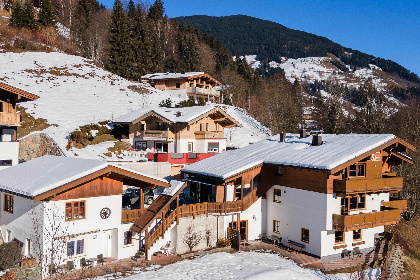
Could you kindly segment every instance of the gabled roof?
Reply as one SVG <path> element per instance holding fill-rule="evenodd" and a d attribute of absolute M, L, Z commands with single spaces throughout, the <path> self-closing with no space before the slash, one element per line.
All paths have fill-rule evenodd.
<path fill-rule="evenodd" d="M 244 171 L 265 164 L 269 164 L 287 166 L 336 172 L 352 162 L 366 158 L 372 151 L 385 148 L 396 143 L 399 143 L 411 149 L 416 149 L 404 141 L 391 134 L 350 134 L 336 135 L 324 134 L 322 136 L 323 144 L 319 146 L 312 146 L 312 137 L 301 138 L 297 135 L 290 135 L 286 137 L 286 142 L 279 142 L 279 135 L 266 139 L 237 150 L 228 151 L 190 165 L 184 167 L 181 171 L 185 173 L 213 177 L 220 180 L 224 180 Z"/>
<path fill-rule="evenodd" d="M 28 92 L 12 86 L 7 84 L 3 82 L 0 82 L 0 93 L 3 91 L 5 91 L 9 93 L 14 94 L 18 96 L 18 101 L 16 102 L 26 101 L 31 101 L 35 100 L 39 98 L 38 96 Z M 21 97 L 25 100 L 21 100 L 19 101 L 19 97 Z"/>
<path fill-rule="evenodd" d="M 130 178 L 161 186 L 168 187 L 169 183 L 166 180 L 135 171 L 116 166 L 110 165 L 106 161 L 55 156 L 47 155 L 6 169 L 0 170 L 0 190 L 28 197 L 37 201 L 45 199 L 54 195 L 58 192 L 62 192 L 83 183 L 109 173 L 115 173 Z"/>
<path fill-rule="evenodd" d="M 141 77 L 142 79 L 149 80 L 162 80 L 179 79 L 186 78 L 189 80 L 197 79 L 199 78 L 211 81 L 213 83 L 216 85 L 221 85 L 221 83 L 217 80 L 209 75 L 204 73 L 205 72 L 187 72 L 185 73 L 159 73 L 147 74 Z"/>
<path fill-rule="evenodd" d="M 208 105 L 204 106 L 198 106 L 178 108 L 170 108 L 160 107 L 152 109 L 148 108 L 148 109 L 145 108 L 131 112 L 116 119 L 113 123 L 137 123 L 151 116 L 159 118 L 168 123 L 184 123 L 191 124 L 203 118 L 212 114 L 218 114 L 223 117 L 234 126 L 242 127 L 242 125 L 225 112 L 225 111 L 216 105 Z"/>

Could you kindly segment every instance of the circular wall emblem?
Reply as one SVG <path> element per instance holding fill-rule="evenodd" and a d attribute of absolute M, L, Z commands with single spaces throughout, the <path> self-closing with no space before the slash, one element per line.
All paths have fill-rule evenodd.
<path fill-rule="evenodd" d="M 106 219 L 110 216 L 111 212 L 111 210 L 110 209 L 106 207 L 107 208 L 103 208 L 100 212 L 100 215 L 102 219 Z"/>

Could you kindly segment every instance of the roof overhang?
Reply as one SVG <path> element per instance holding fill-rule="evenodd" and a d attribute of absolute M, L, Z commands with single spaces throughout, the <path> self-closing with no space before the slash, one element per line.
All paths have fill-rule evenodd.
<path fill-rule="evenodd" d="M 383 144 L 378 147 L 367 152 L 351 160 L 332 169 L 331 168 L 331 173 L 333 174 L 339 171 L 368 157 L 372 154 L 391 147 L 396 149 L 399 151 L 404 151 L 404 152 L 408 149 L 413 151 L 417 150 L 415 146 L 405 141 L 400 138 L 396 138 L 384 144 Z M 397 157 L 401 158 L 405 158 L 407 157 L 399 156 Z M 392 153 L 390 154 L 396 155 L 396 153 Z M 409 160 L 404 160 L 407 161 Z"/>
<path fill-rule="evenodd" d="M 7 84 L 3 82 L 0 82 L 0 93 L 2 92 L 6 92 L 10 94 L 16 95 L 15 101 L 17 102 L 32 101 L 33 101 L 39 98 L 39 96 L 33 94 L 15 87 Z"/>
<path fill-rule="evenodd" d="M 222 83 L 217 80 L 209 75 L 207 74 L 200 74 L 198 75 L 189 76 L 188 79 L 188 80 L 199 79 L 203 79 L 211 81 L 214 85 L 222 85 Z"/>
<path fill-rule="evenodd" d="M 164 182 L 167 180 L 160 180 L 144 175 L 124 169 L 119 168 L 115 166 L 107 166 L 107 167 L 75 180 L 38 195 L 32 198 L 35 202 L 49 199 L 59 194 L 88 182 L 105 175 L 110 174 L 117 174 L 129 179 L 136 180 L 148 183 L 153 185 L 165 187 L 169 187 L 170 186 L 168 182 Z"/>

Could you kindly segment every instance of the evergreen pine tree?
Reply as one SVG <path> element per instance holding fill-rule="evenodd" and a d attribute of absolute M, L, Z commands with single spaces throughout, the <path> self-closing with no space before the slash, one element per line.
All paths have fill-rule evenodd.
<path fill-rule="evenodd" d="M 42 2 L 40 11 L 38 16 L 38 20 L 39 24 L 46 27 L 51 26 L 51 27 L 55 25 L 54 19 L 55 21 L 55 16 L 53 11 L 53 7 L 51 1 L 52 0 L 43 0 Z"/>
<path fill-rule="evenodd" d="M 36 26 L 35 13 L 33 5 L 31 1 L 26 1 L 23 7 L 22 18 L 22 27 L 31 28 L 35 28 Z"/>
<path fill-rule="evenodd" d="M 129 44 L 129 40 L 126 14 L 121 4 L 120 0 L 116 0 L 114 4 L 113 11 L 111 16 L 110 33 L 110 53 L 108 69 L 112 72 L 121 76 L 125 76 L 128 72 L 128 68 L 127 53 Z"/>
<path fill-rule="evenodd" d="M 12 14 L 9 23 L 10 26 L 17 27 L 23 27 L 22 19 L 23 17 L 23 10 L 21 4 L 20 6 L 20 1 L 15 1 L 12 8 Z"/>
<path fill-rule="evenodd" d="M 163 1 L 159 0 L 156 0 L 149 10 L 148 18 L 155 21 L 158 20 L 162 19 L 163 17 L 164 12 Z"/>

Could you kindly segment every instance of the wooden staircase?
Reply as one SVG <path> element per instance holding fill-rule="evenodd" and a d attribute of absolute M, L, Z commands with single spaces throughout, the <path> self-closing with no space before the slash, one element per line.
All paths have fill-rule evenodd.
<path fill-rule="evenodd" d="M 222 214 L 239 212 L 247 210 L 250 206 L 258 200 L 261 195 L 259 195 L 258 188 L 255 188 L 249 193 L 241 200 L 234 201 L 230 202 L 207 202 L 180 206 L 175 209 L 168 215 L 162 221 L 160 225 L 156 228 L 154 232 L 147 237 L 146 238 L 145 246 L 147 251 L 160 237 L 163 237 L 167 229 L 171 227 L 174 222 L 179 223 L 179 218 L 201 215 L 206 214 Z"/>

